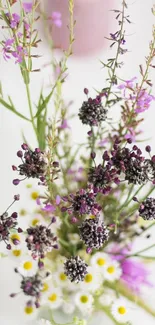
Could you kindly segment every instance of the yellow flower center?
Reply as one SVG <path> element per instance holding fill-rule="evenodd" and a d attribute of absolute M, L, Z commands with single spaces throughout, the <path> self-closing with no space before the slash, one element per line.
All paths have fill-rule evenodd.
<path fill-rule="evenodd" d="M 101 266 L 105 265 L 106 262 L 105 259 L 101 258 L 98 258 L 97 263 L 100 267 Z"/>
<path fill-rule="evenodd" d="M 46 282 L 45 284 L 44 282 L 42 292 L 46 292 L 49 288 L 49 286 Z"/>
<path fill-rule="evenodd" d="M 94 277 L 90 274 L 87 274 L 85 277 L 85 282 L 88 283 L 92 282 L 93 278 Z"/>
<path fill-rule="evenodd" d="M 80 297 L 81 302 L 83 303 L 87 303 L 88 301 L 88 297 L 83 295 L 83 296 Z"/>
<path fill-rule="evenodd" d="M 26 314 L 32 314 L 34 310 L 32 306 L 26 306 L 24 310 Z"/>
<path fill-rule="evenodd" d="M 51 302 L 55 302 L 57 299 L 57 294 L 54 293 L 48 297 L 48 300 Z"/>
<path fill-rule="evenodd" d="M 124 315 L 126 312 L 126 308 L 122 306 L 121 305 L 118 309 L 118 313 L 122 315 Z"/>
<path fill-rule="evenodd" d="M 19 213 L 21 216 L 25 216 L 27 212 L 26 211 L 25 209 L 21 209 Z"/>
<path fill-rule="evenodd" d="M 26 261 L 23 265 L 24 269 L 27 270 L 31 270 L 33 266 L 32 262 L 30 261 Z"/>
<path fill-rule="evenodd" d="M 95 219 L 95 216 L 93 215 L 90 216 L 91 219 Z"/>
<path fill-rule="evenodd" d="M 19 257 L 21 254 L 21 250 L 12 250 L 12 254 L 17 257 Z"/>
<path fill-rule="evenodd" d="M 110 274 L 113 274 L 115 271 L 115 267 L 114 266 L 110 266 L 107 268 L 107 272 Z"/>
<path fill-rule="evenodd" d="M 34 218 L 36 219 L 33 219 L 31 223 L 33 225 L 31 226 L 36 226 L 38 224 L 39 220 L 40 219 Z"/>
<path fill-rule="evenodd" d="M 31 193 L 31 197 L 34 201 L 35 200 L 38 198 L 39 194 L 39 193 L 35 191 Z"/>
<path fill-rule="evenodd" d="M 11 235 L 11 239 L 12 241 L 16 240 L 20 241 L 20 236 L 17 234 L 13 234 Z"/>
<path fill-rule="evenodd" d="M 65 281 L 67 278 L 67 276 L 63 273 L 61 273 L 60 276 L 59 276 L 61 281 Z"/>

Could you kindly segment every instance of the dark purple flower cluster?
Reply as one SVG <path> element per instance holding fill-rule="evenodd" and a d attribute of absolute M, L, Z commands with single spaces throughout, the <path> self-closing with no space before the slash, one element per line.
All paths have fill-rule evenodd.
<path fill-rule="evenodd" d="M 64 272 L 71 281 L 72 282 L 78 283 L 84 280 L 85 275 L 88 273 L 87 269 L 88 265 L 78 256 L 76 256 L 74 257 L 68 258 L 64 264 Z"/>
<path fill-rule="evenodd" d="M 28 228 L 27 231 L 28 237 L 27 235 L 26 241 L 28 249 L 29 250 L 33 253 L 32 254 L 33 258 L 38 258 L 36 257 L 43 258 L 44 258 L 47 252 L 50 252 L 54 247 L 54 249 L 58 249 L 57 241 L 57 237 L 52 233 L 50 228 L 43 225 L 36 225 L 38 226 Z"/>
<path fill-rule="evenodd" d="M 88 100 L 83 102 L 83 103 L 79 111 L 79 117 L 83 124 L 85 124 L 91 126 L 98 126 L 99 123 L 106 120 L 107 116 L 107 109 L 105 108 L 104 107 L 101 100 L 102 96 L 103 95 L 99 95 L 95 97 L 97 98 L 91 99 L 93 98 L 88 98 Z"/>
<path fill-rule="evenodd" d="M 28 297 L 30 297 L 30 300 L 27 301 L 26 306 L 27 307 L 32 307 L 34 304 L 36 308 L 39 308 L 40 306 L 40 300 L 43 287 L 43 282 L 44 278 L 48 277 L 49 273 L 47 272 L 44 276 L 37 273 L 33 276 L 25 276 L 25 277 L 19 272 L 17 268 L 15 268 L 15 272 L 19 274 L 22 278 L 20 285 L 20 287 L 23 293 Z M 9 296 L 13 298 L 17 296 L 19 294 L 17 293 L 13 293 Z"/>
<path fill-rule="evenodd" d="M 17 229 L 18 222 L 17 221 L 18 216 L 17 212 L 14 212 L 9 216 L 8 212 L 7 212 L 10 206 L 11 207 L 14 203 L 15 201 L 19 200 L 19 195 L 15 195 L 14 197 L 14 201 L 13 202 L 8 208 L 0 217 L 0 242 L 3 241 L 6 245 L 6 247 L 9 251 L 11 248 L 11 246 L 9 242 L 9 238 L 11 231 L 18 231 L 19 234 L 20 232 L 21 234 L 22 230 L 19 226 Z M 19 243 L 19 242 L 15 240 L 13 241 L 14 245 L 20 244 Z"/>
<path fill-rule="evenodd" d="M 13 170 L 17 170 L 21 176 L 25 176 L 25 178 L 37 178 L 41 180 L 43 182 L 45 179 L 45 177 L 44 177 L 47 164 L 44 152 L 43 152 L 38 148 L 37 148 L 33 151 L 29 148 L 27 144 L 22 144 L 22 146 L 21 146 L 23 150 L 19 150 L 17 153 L 17 156 L 21 159 L 22 163 L 17 167 L 13 165 L 12 168 Z M 14 179 L 13 182 L 14 185 L 18 185 L 21 180 L 17 179 Z M 24 150 L 24 154 L 23 152 Z"/>
<path fill-rule="evenodd" d="M 155 198 L 148 198 L 140 204 L 139 211 L 139 215 L 145 220 L 154 220 L 155 218 Z"/>
<path fill-rule="evenodd" d="M 69 203 L 69 207 L 62 207 L 62 212 L 68 211 L 68 213 L 74 216 L 78 216 L 86 214 L 88 215 L 92 214 L 93 215 L 97 215 L 101 209 L 101 208 L 96 201 L 96 193 L 91 188 L 85 189 L 81 189 L 74 194 L 70 194 L 69 196 L 63 198 L 64 201 Z"/>
<path fill-rule="evenodd" d="M 111 183 L 119 184 L 119 182 L 125 180 L 129 183 L 136 184 L 140 184 L 138 185 L 144 184 L 149 181 L 155 182 L 155 156 L 149 159 L 147 159 L 142 155 L 142 151 L 135 145 L 130 149 L 126 147 L 122 148 L 119 144 L 119 140 L 116 139 L 113 146 L 113 150 L 110 152 L 105 151 L 102 157 L 103 159 L 103 164 L 90 168 L 88 172 L 88 180 L 93 186 L 95 192 L 101 192 L 105 194 L 110 191 L 111 187 Z M 149 146 L 147 146 L 145 151 L 150 152 L 151 148 Z M 128 139 L 127 142 L 132 143 L 132 139 Z"/>
<path fill-rule="evenodd" d="M 89 251 L 94 248 L 97 249 L 101 248 L 106 241 L 108 240 L 109 236 L 109 231 L 102 221 L 97 217 L 93 219 L 88 219 L 84 220 L 80 226 L 79 225 L 80 237 L 81 239 L 85 244 L 88 248 L 88 252 Z"/>

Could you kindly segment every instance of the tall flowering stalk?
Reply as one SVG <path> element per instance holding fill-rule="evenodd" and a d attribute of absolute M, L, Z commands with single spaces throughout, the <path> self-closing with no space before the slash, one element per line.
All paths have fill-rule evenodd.
<path fill-rule="evenodd" d="M 130 323 L 130 302 L 141 307 L 155 318 L 155 311 L 143 299 L 141 295 L 142 284 L 151 287 L 150 274 L 145 259 L 151 262 L 155 258 L 151 254 L 145 255 L 154 245 L 148 244 L 143 250 L 133 250 L 135 240 L 145 235 L 149 242 L 150 230 L 155 224 L 155 200 L 152 196 L 155 182 L 155 156 L 149 144 L 147 144 L 144 153 L 136 143 L 140 136 L 139 127 L 143 119 L 142 112 L 148 109 L 155 98 L 151 93 L 152 83 L 149 79 L 149 69 L 154 68 L 155 44 L 155 34 L 154 30 L 145 69 L 140 65 L 141 81 L 136 76 L 129 80 L 120 80 L 116 70 L 123 65 L 119 57 L 126 53 L 124 24 L 130 21 L 127 12 L 127 3 L 123 0 L 121 10 L 114 10 L 120 28 L 114 33 L 110 33 L 111 47 L 116 47 L 115 57 L 102 64 L 108 69 L 109 76 L 106 86 L 93 98 L 89 96 L 89 90 L 84 88 L 85 99 L 79 108 L 78 116 L 82 124 L 88 126 L 87 142 L 83 144 L 85 152 L 81 150 L 81 145 L 73 146 L 69 140 L 71 133 L 70 121 L 74 116 L 69 114 L 69 104 L 64 103 L 62 92 L 63 83 L 66 82 L 67 62 L 73 50 L 74 32 L 74 0 L 68 0 L 68 8 L 70 16 L 69 27 L 69 47 L 57 65 L 54 55 L 54 43 L 50 42 L 52 53 L 52 65 L 55 70 L 55 79 L 48 95 L 45 97 L 43 89 L 39 94 L 35 112 L 31 100 L 31 89 L 30 78 L 32 72 L 39 73 L 41 69 L 33 70 L 33 60 L 38 58 L 40 54 L 33 54 L 33 47 L 37 48 L 40 41 L 35 24 L 39 18 L 36 9 L 41 13 L 47 33 L 49 20 L 58 28 L 62 27 L 61 13 L 55 12 L 49 18 L 45 13 L 41 4 L 37 1 L 27 3 L 19 1 L 20 13 L 14 11 L 16 1 L 6 0 L 0 2 L 1 18 L 6 35 L 1 42 L 2 53 L 5 60 L 13 59 L 20 69 L 26 89 L 30 117 L 25 116 L 17 110 L 10 97 L 6 101 L 1 93 L 0 104 L 32 124 L 37 141 L 38 148 L 31 148 L 31 144 L 23 143 L 17 153 L 19 160 L 19 166 L 11 165 L 16 177 L 12 182 L 16 187 L 23 181 L 34 179 L 38 184 L 37 190 L 32 190 L 31 183 L 27 187 L 31 198 L 35 200 L 35 208 L 33 212 L 25 208 L 18 212 L 8 213 L 9 209 L 20 197 L 15 193 L 13 202 L 7 210 L 0 215 L 0 241 L 5 243 L 6 251 L 0 256 L 9 256 L 15 260 L 15 272 L 20 278 L 20 293 L 27 299 L 23 310 L 28 316 L 33 315 L 40 306 L 49 306 L 49 320 L 40 319 L 37 325 L 58 325 L 53 316 L 55 310 L 61 308 L 64 313 L 72 315 L 69 325 L 86 325 L 95 311 L 102 310 L 117 325 Z M 109 111 L 115 104 L 121 107 L 121 119 L 115 129 L 108 121 Z M 54 112 L 50 119 L 46 118 L 51 98 L 54 99 Z M 28 218 L 25 229 L 21 228 L 19 215 L 24 215 Z M 18 293 L 9 293 L 13 299 Z M 142 191 L 147 183 L 148 191 Z M 142 218 L 144 226 L 139 225 Z M 151 223 L 145 225 L 146 220 Z"/>

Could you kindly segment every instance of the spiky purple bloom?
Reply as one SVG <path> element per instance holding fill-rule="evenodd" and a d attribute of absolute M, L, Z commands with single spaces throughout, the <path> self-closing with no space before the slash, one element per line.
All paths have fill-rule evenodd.
<path fill-rule="evenodd" d="M 110 189 L 109 185 L 113 180 L 114 182 L 115 178 L 117 175 L 116 169 L 112 168 L 109 170 L 106 165 L 106 167 L 103 167 L 100 163 L 99 165 L 95 167 L 91 167 L 88 171 L 88 180 L 93 186 L 95 190 L 95 191 L 100 192 L 107 193 Z"/>
<path fill-rule="evenodd" d="M 152 197 L 148 198 L 140 204 L 139 211 L 139 215 L 145 220 L 154 220 L 155 218 L 155 198 L 150 198 Z"/>
<path fill-rule="evenodd" d="M 20 288 L 21 288 L 24 294 L 28 296 L 35 297 L 37 301 L 40 297 L 42 288 L 43 288 L 43 285 L 41 277 L 37 274 L 36 275 L 29 277 L 23 277 Z"/>
<path fill-rule="evenodd" d="M 85 219 L 79 227 L 80 237 L 81 239 L 85 244 L 88 248 L 93 249 L 93 248 L 98 249 L 102 247 L 104 243 L 108 240 L 109 236 L 109 231 L 102 221 L 97 218 L 97 217 L 93 219 Z"/>
<path fill-rule="evenodd" d="M 101 101 L 101 97 L 99 96 L 98 96 L 94 99 L 90 98 L 86 101 L 84 101 L 79 111 L 79 119 L 83 122 L 81 123 L 86 124 L 90 126 L 98 126 L 99 123 L 106 120 L 107 116 L 107 109 L 104 108 Z"/>
<path fill-rule="evenodd" d="M 87 269 L 88 265 L 78 256 L 74 256 L 76 257 L 72 257 L 68 258 L 64 264 L 64 272 L 70 280 L 72 282 L 78 283 L 84 280 L 85 275 L 88 273 Z"/>
<path fill-rule="evenodd" d="M 47 164 L 46 161 L 44 152 L 43 152 L 38 148 L 37 148 L 33 151 L 25 144 L 24 144 L 21 146 L 23 150 L 24 151 L 20 150 L 17 152 L 17 156 L 21 159 L 22 163 L 16 169 L 19 173 L 19 175 L 24 176 L 27 178 L 36 178 L 40 179 L 44 178 L 44 176 Z"/>
<path fill-rule="evenodd" d="M 91 215 L 89 214 L 96 215 L 97 215 L 101 209 L 101 208 L 96 201 L 96 193 L 90 188 L 86 189 L 82 189 L 78 191 L 74 194 L 70 194 L 69 196 L 62 198 L 64 201 L 69 203 L 69 207 L 62 207 L 62 211 L 68 211 L 69 214 L 76 215 L 78 216 L 86 214 Z"/>
<path fill-rule="evenodd" d="M 35 259 L 37 257 L 41 258 L 44 258 L 47 252 L 50 252 L 53 248 L 56 249 L 58 248 L 57 242 L 57 238 L 52 232 L 50 228 L 42 225 L 36 225 L 35 227 L 31 227 L 27 229 L 27 234 L 26 241 L 28 249 L 29 250 L 31 251 L 32 255 Z"/>
<path fill-rule="evenodd" d="M 9 236 L 11 232 L 11 230 L 14 230 L 17 226 L 18 225 L 17 220 L 17 213 L 12 213 L 10 217 L 8 214 L 9 213 L 4 213 L 4 214 L 0 216 L 0 242 L 3 241 L 6 245 L 7 249 L 11 249 L 11 245 L 9 243 Z"/>

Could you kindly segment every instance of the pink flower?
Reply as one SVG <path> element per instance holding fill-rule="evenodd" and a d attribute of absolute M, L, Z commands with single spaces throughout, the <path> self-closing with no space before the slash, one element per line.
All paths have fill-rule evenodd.
<path fill-rule="evenodd" d="M 23 8 L 26 13 L 30 13 L 32 10 L 32 2 L 24 2 L 23 4 Z"/>
<path fill-rule="evenodd" d="M 2 52 L 3 50 L 3 56 L 6 61 L 8 60 L 6 59 L 10 59 L 11 48 L 14 42 L 14 38 L 10 39 L 9 39 L 5 41 L 4 46 Z"/>
<path fill-rule="evenodd" d="M 62 24 L 61 13 L 59 12 L 52 12 L 52 16 L 51 14 L 50 18 L 50 20 L 51 18 L 53 23 L 56 27 L 61 28 Z"/>
<path fill-rule="evenodd" d="M 149 272 L 143 263 L 131 258 L 127 259 L 124 257 L 131 253 L 131 247 L 132 246 L 121 249 L 119 245 L 116 245 L 112 247 L 111 253 L 117 254 L 118 255 L 113 255 L 113 259 L 119 261 L 122 270 L 122 274 L 121 278 L 122 280 L 128 288 L 134 291 L 138 294 L 140 293 L 142 285 L 152 286 L 152 284 L 148 281 L 150 273 Z"/>

